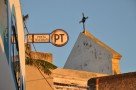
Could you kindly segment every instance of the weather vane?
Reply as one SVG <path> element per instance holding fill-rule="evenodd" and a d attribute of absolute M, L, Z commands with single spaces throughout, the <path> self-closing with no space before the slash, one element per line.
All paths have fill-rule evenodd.
<path fill-rule="evenodd" d="M 81 21 L 78 23 L 83 23 L 83 32 L 85 32 L 85 22 L 87 18 L 88 20 L 88 17 L 86 17 L 85 18 L 84 13 L 82 13 L 83 17 Z"/>

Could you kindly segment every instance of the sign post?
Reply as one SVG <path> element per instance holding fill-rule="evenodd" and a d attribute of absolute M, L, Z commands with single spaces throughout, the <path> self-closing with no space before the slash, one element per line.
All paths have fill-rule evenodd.
<path fill-rule="evenodd" d="M 28 34 L 27 37 L 27 42 L 30 43 L 51 43 L 55 46 L 60 47 L 66 45 L 69 39 L 69 37 L 67 33 L 68 32 L 63 31 L 65 30 L 59 29 L 54 30 L 51 34 L 46 33 L 38 34 Z"/>
<path fill-rule="evenodd" d="M 30 43 L 49 43 L 50 41 L 50 35 L 48 34 L 28 34 L 27 37 L 27 42 Z"/>

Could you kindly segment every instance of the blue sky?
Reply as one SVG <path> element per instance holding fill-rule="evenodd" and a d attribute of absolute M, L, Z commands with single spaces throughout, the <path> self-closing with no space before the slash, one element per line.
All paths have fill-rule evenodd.
<path fill-rule="evenodd" d="M 89 18 L 86 22 L 86 29 L 89 31 L 95 36 L 108 45 L 118 52 L 123 56 L 120 62 L 121 70 L 124 74 L 124 72 L 129 72 L 136 71 L 136 39 L 135 41 L 136 35 L 136 0 L 21 0 L 23 14 L 29 14 L 29 18 L 27 24 L 28 28 L 31 33 L 50 33 L 54 30 L 58 28 L 61 28 L 65 30 L 69 35 L 69 41 L 66 46 L 60 47 L 56 47 L 49 43 L 35 44 L 38 51 L 47 52 L 49 52 L 53 54 L 54 62 L 58 67 L 63 67 L 73 47 L 80 32 L 82 32 L 82 25 L 78 23 L 81 20 L 82 16 L 82 12 L 84 12 L 86 16 L 90 17 Z"/>

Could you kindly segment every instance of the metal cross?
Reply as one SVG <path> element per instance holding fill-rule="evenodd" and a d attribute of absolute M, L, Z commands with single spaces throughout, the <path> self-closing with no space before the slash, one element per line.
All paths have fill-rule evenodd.
<path fill-rule="evenodd" d="M 83 29 L 84 31 L 82 32 L 85 32 L 85 22 L 87 18 L 88 20 L 88 17 L 86 17 L 85 18 L 84 13 L 82 13 L 83 17 L 81 21 L 78 23 L 83 23 Z"/>

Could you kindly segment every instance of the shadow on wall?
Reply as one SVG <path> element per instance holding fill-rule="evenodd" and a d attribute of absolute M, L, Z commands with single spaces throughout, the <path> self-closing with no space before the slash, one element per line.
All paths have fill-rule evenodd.
<path fill-rule="evenodd" d="M 4 50 L 4 48 L 1 36 L 0 34 L 0 90 L 16 90 L 12 76 L 12 74 L 8 64 Z"/>

